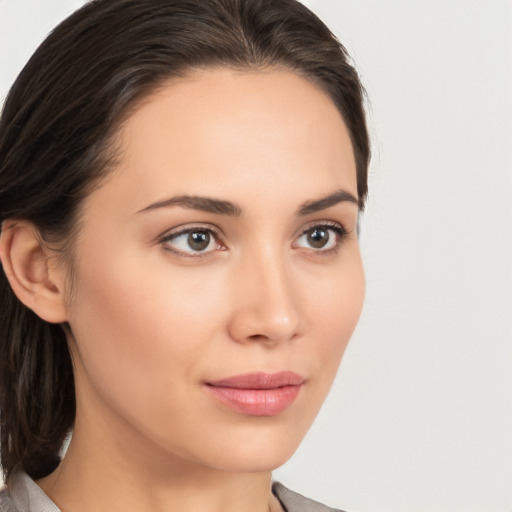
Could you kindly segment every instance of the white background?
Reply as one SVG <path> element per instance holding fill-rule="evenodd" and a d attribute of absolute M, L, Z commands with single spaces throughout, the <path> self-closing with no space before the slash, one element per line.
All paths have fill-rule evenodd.
<path fill-rule="evenodd" d="M 367 301 L 360 324 L 344 358 L 336 384 L 317 421 L 294 458 L 274 475 L 292 488 L 334 506 L 353 512 L 512 512 L 512 4 L 509 0 L 305 0 L 331 27 L 353 56 L 370 96 L 369 118 L 373 141 L 369 206 L 362 220 L 362 246 L 367 273 Z M 84 2 L 77 0 L 0 0 L 0 102 L 23 63 L 54 24 Z"/>

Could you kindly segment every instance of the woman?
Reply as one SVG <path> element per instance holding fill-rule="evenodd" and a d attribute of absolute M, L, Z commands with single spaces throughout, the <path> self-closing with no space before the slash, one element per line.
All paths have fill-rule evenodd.
<path fill-rule="evenodd" d="M 31 58 L 8 95 L 0 124 L 1 292 L 1 417 L 2 463 L 8 484 L 2 496 L 1 510 L 34 512 L 104 510 L 288 511 L 331 510 L 271 482 L 271 472 L 293 454 L 317 413 L 334 379 L 343 351 L 358 320 L 364 296 L 364 280 L 357 238 L 357 219 L 366 197 L 369 148 L 359 80 L 344 50 L 318 18 L 296 0 L 99 0 L 90 2 L 57 27 Z M 74 435 L 61 463 L 61 446 L 72 429 Z"/>

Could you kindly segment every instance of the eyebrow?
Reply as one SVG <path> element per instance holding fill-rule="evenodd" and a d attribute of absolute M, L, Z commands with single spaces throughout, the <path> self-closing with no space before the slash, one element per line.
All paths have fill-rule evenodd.
<path fill-rule="evenodd" d="M 240 216 L 242 212 L 240 207 L 231 202 L 202 196 L 196 196 L 182 195 L 156 202 L 137 212 L 138 213 L 144 212 L 160 208 L 176 206 L 208 212 L 209 213 L 225 215 L 236 217 Z"/>
<path fill-rule="evenodd" d="M 238 217 L 243 213 L 241 207 L 232 202 L 208 197 L 200 196 L 181 195 L 153 203 L 136 213 L 140 213 L 150 211 L 161 208 L 176 206 L 203 211 L 210 213 Z M 342 202 L 349 202 L 358 205 L 358 200 L 354 195 L 347 191 L 340 189 L 328 195 L 315 200 L 307 201 L 298 207 L 297 214 L 303 216 L 323 210 Z"/>
<path fill-rule="evenodd" d="M 317 212 L 328 208 L 334 206 L 339 203 L 348 202 L 358 205 L 358 199 L 351 193 L 345 190 L 339 189 L 333 193 L 318 199 L 306 202 L 301 205 L 298 210 L 298 214 L 302 216 Z"/>

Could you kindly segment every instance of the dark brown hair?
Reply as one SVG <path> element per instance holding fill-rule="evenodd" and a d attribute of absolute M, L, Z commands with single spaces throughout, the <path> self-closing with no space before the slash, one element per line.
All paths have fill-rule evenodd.
<path fill-rule="evenodd" d="M 363 208 L 367 192 L 367 174 L 369 150 L 361 84 L 344 48 L 316 16 L 297 0 L 93 0 L 62 22 L 39 47 L 19 75 L 6 100 L 0 121 L 0 223 L 7 219 L 24 219 L 34 223 L 43 238 L 60 241 L 66 247 L 76 228 L 81 201 L 108 171 L 113 158 L 112 141 L 121 120 L 139 100 L 164 81 L 199 67 L 226 66 L 238 69 L 284 68 L 295 71 L 315 83 L 328 94 L 341 113 L 350 133 L 356 162 L 359 208 Z M 0 276 L 0 411 L 1 463 L 7 477 L 17 465 L 35 479 L 49 474 L 58 464 L 58 453 L 65 437 L 73 425 L 75 414 L 73 371 L 63 326 L 44 322 L 17 299 L 2 270 Z"/>

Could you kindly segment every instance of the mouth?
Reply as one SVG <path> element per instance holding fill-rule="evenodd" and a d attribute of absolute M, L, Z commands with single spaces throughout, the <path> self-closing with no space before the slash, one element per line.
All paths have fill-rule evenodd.
<path fill-rule="evenodd" d="M 274 416 L 284 411 L 293 404 L 305 382 L 305 378 L 294 372 L 284 371 L 276 373 L 267 373 L 261 372 L 235 376 L 220 380 L 206 383 L 205 388 L 212 396 L 225 405 L 240 413 L 253 416 Z"/>

